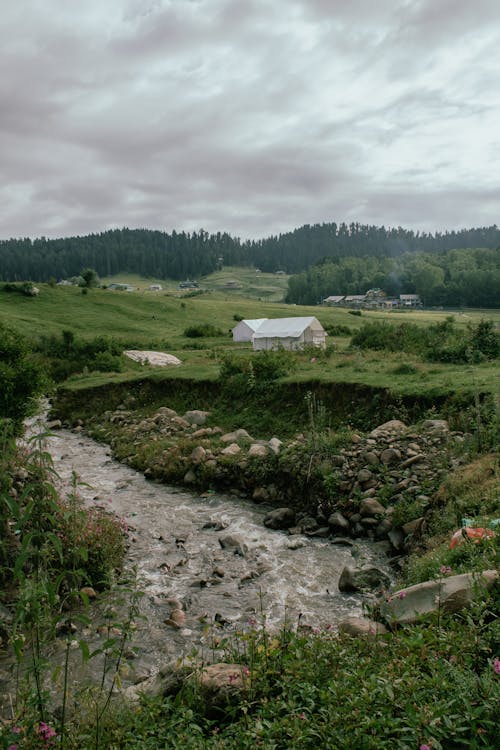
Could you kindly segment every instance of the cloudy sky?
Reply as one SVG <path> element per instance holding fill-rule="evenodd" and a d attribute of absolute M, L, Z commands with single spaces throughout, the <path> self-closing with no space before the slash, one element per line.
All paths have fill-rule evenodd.
<path fill-rule="evenodd" d="M 227 231 L 243 238 L 259 238 L 308 223 L 351 221 L 428 230 L 500 224 L 500 0 L 84 0 L 2 0 L 0 22 L 0 237 L 80 235 L 113 227 Z"/>

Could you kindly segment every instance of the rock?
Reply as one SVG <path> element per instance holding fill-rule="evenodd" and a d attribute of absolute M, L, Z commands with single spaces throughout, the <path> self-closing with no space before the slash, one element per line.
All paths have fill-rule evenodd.
<path fill-rule="evenodd" d="M 375 498 L 369 497 L 362 500 L 360 504 L 360 513 L 361 517 L 373 517 L 386 514 L 385 507 Z"/>
<path fill-rule="evenodd" d="M 365 452 L 362 456 L 362 459 L 368 464 L 372 466 L 377 466 L 379 463 L 379 458 L 376 453 L 372 451 L 367 451 L 369 452 Z"/>
<path fill-rule="evenodd" d="M 422 424 L 422 428 L 427 431 L 436 432 L 441 432 L 445 433 L 449 432 L 449 425 L 446 420 L 436 419 L 425 420 Z"/>
<path fill-rule="evenodd" d="M 401 434 L 405 432 L 407 428 L 406 424 L 399 420 L 394 419 L 387 422 L 379 426 L 370 432 L 369 437 L 377 439 L 387 433 L 397 434 Z"/>
<path fill-rule="evenodd" d="M 184 627 L 186 620 L 186 614 L 182 609 L 178 608 L 172 611 L 169 618 L 165 622 L 170 625 L 175 627 L 178 629 Z"/>
<path fill-rule="evenodd" d="M 206 449 L 200 445 L 195 447 L 191 453 L 190 457 L 192 462 L 196 465 L 198 465 L 203 462 L 207 454 Z"/>
<path fill-rule="evenodd" d="M 360 617 L 350 617 L 343 620 L 339 623 L 339 632 L 347 634 L 354 637 L 360 636 L 369 638 L 371 639 L 389 632 L 384 625 L 368 618 Z"/>
<path fill-rule="evenodd" d="M 328 520 L 328 524 L 332 531 L 348 532 L 350 528 L 349 522 L 340 512 L 336 511 L 329 516 Z"/>
<path fill-rule="evenodd" d="M 235 431 L 236 439 L 239 440 L 243 439 L 252 440 L 251 436 L 250 435 L 245 429 L 240 428 Z"/>
<path fill-rule="evenodd" d="M 397 462 L 401 458 L 401 454 L 399 450 L 392 448 L 386 448 L 381 454 L 380 458 L 381 462 L 385 465 L 389 465 Z"/>
<path fill-rule="evenodd" d="M 279 530 L 287 529 L 294 525 L 295 521 L 295 512 L 292 508 L 286 507 L 282 507 L 271 511 L 265 516 L 263 522 L 266 527 L 273 529 L 281 529 Z"/>
<path fill-rule="evenodd" d="M 240 447 L 237 443 L 233 442 L 221 451 L 221 455 L 229 456 L 233 456 L 238 454 L 242 451 Z"/>
<path fill-rule="evenodd" d="M 400 528 L 393 528 L 387 534 L 388 538 L 395 550 L 400 551 L 404 550 L 404 534 Z"/>
<path fill-rule="evenodd" d="M 229 534 L 218 539 L 220 546 L 224 549 L 233 550 L 233 553 L 244 557 L 249 548 L 247 546 L 240 537 L 236 535 L 231 535 Z"/>
<path fill-rule="evenodd" d="M 363 484 L 370 481 L 373 477 L 373 473 L 368 469 L 364 468 L 359 471 L 357 475 L 357 479 L 360 484 Z"/>
<path fill-rule="evenodd" d="M 256 487 L 252 494 L 252 500 L 257 503 L 266 501 L 269 497 L 269 493 L 265 487 Z"/>
<path fill-rule="evenodd" d="M 170 408 L 166 407 L 160 407 L 157 411 L 153 418 L 155 422 L 160 421 L 164 419 L 171 419 L 178 416 L 176 411 Z"/>
<path fill-rule="evenodd" d="M 417 584 L 396 592 L 380 604 L 380 613 L 390 624 L 416 623 L 424 616 L 440 610 L 444 612 L 455 612 L 467 606 L 473 601 L 482 597 L 485 591 L 493 586 L 498 577 L 498 572 L 494 570 L 488 570 L 481 573 L 467 573 Z"/>
<path fill-rule="evenodd" d="M 193 470 L 191 469 L 189 470 L 188 470 L 184 476 L 183 480 L 185 484 L 191 484 L 196 482 L 196 476 Z"/>
<path fill-rule="evenodd" d="M 227 707 L 228 702 L 233 702 L 238 699 L 242 692 L 246 688 L 249 678 L 249 669 L 245 665 L 239 664 L 218 663 L 212 664 L 193 674 L 187 680 L 192 684 L 196 684 L 200 690 L 205 704 L 208 709 Z"/>
<path fill-rule="evenodd" d="M 420 531 L 424 522 L 424 517 L 420 517 L 407 523 L 402 526 L 402 531 L 405 536 L 414 535 Z"/>
<path fill-rule="evenodd" d="M 177 416 L 176 416 L 171 419 L 171 422 L 175 425 L 180 429 L 186 429 L 190 426 L 188 422 L 181 417 Z"/>
<path fill-rule="evenodd" d="M 185 413 L 182 418 L 183 419 L 190 424 L 201 426 L 205 423 L 210 412 L 198 410 L 192 410 Z"/>
<path fill-rule="evenodd" d="M 262 457 L 267 456 L 268 450 L 265 446 L 258 444 L 253 443 L 250 447 L 248 451 L 248 457 Z"/>
<path fill-rule="evenodd" d="M 280 451 L 282 445 L 282 441 L 275 437 L 274 437 L 269 440 L 268 444 L 270 449 L 271 449 L 274 454 L 278 455 Z"/>
<path fill-rule="evenodd" d="M 217 531 L 223 530 L 228 527 L 228 522 L 223 520 L 217 520 L 213 519 L 203 524 L 202 529 L 211 529 Z"/>
<path fill-rule="evenodd" d="M 307 541 L 302 538 L 297 538 L 293 539 L 290 539 L 286 544 L 287 549 L 294 550 L 296 550 L 304 547 L 307 546 Z"/>
<path fill-rule="evenodd" d="M 358 568 L 352 568 L 346 565 L 341 573 L 338 586 L 341 592 L 361 591 L 367 589 L 373 589 L 383 585 L 390 585 L 390 578 L 385 572 L 374 566 L 369 566 Z"/>
<path fill-rule="evenodd" d="M 57 419 L 55 420 L 49 421 L 47 424 L 47 428 L 50 430 L 62 429 L 62 424 L 61 420 Z"/>

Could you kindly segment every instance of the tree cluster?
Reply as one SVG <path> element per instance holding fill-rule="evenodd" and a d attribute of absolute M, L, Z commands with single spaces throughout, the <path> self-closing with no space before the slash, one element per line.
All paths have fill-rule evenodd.
<path fill-rule="evenodd" d="M 300 304 L 317 304 L 330 295 L 364 294 L 368 289 L 377 288 L 382 289 L 388 297 L 395 297 L 403 293 L 417 293 L 425 306 L 496 308 L 500 306 L 500 249 L 469 249 L 452 250 L 444 253 L 405 253 L 395 258 L 385 257 L 347 257 L 321 262 L 311 267 L 306 271 L 290 278 L 286 302 Z"/>

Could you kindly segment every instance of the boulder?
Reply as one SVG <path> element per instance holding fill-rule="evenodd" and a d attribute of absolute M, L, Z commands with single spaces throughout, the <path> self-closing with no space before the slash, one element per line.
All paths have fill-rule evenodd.
<path fill-rule="evenodd" d="M 183 480 L 185 484 L 192 484 L 196 482 L 196 476 L 194 472 L 190 469 L 191 470 L 188 470 L 184 476 Z"/>
<path fill-rule="evenodd" d="M 407 429 L 406 424 L 399 420 L 395 419 L 387 422 L 379 426 L 370 432 L 369 436 L 375 439 L 390 433 L 395 434 L 400 434 L 404 433 Z"/>
<path fill-rule="evenodd" d="M 339 511 L 335 511 L 329 516 L 328 520 L 328 524 L 332 531 L 348 532 L 350 528 L 349 522 Z"/>
<path fill-rule="evenodd" d="M 229 456 L 233 456 L 238 454 L 242 451 L 240 447 L 237 443 L 233 442 L 221 451 L 221 455 Z"/>
<path fill-rule="evenodd" d="M 467 606 L 473 601 L 482 597 L 485 591 L 493 586 L 498 577 L 498 572 L 494 570 L 488 570 L 481 573 L 467 573 L 435 580 L 423 582 L 398 591 L 380 604 L 380 614 L 391 624 L 417 623 L 423 616 L 439 611 L 446 612 L 455 612 Z"/>
<path fill-rule="evenodd" d="M 368 618 L 352 616 L 342 620 L 339 624 L 339 632 L 347 634 L 354 637 L 364 637 L 372 639 L 389 632 L 384 625 Z"/>
<path fill-rule="evenodd" d="M 205 424 L 206 420 L 210 413 L 206 411 L 198 410 L 192 410 L 185 413 L 182 418 L 188 423 L 200 426 Z"/>
<path fill-rule="evenodd" d="M 386 511 L 384 506 L 375 498 L 371 497 L 368 497 L 361 500 L 360 507 L 360 513 L 361 517 L 373 517 L 381 515 L 384 515 Z"/>
<path fill-rule="evenodd" d="M 292 508 L 286 507 L 278 508 L 271 511 L 264 517 L 264 525 L 269 528 L 274 529 L 281 529 L 279 530 L 287 529 L 294 525 L 295 521 L 295 512 Z"/>
<path fill-rule="evenodd" d="M 197 685 L 202 695 L 207 709 L 222 708 L 238 699 L 246 688 L 249 680 L 249 668 L 241 664 L 219 663 L 212 664 L 193 674 L 188 678 L 188 682 Z"/>
<path fill-rule="evenodd" d="M 399 450 L 392 448 L 388 448 L 381 452 L 380 461 L 385 465 L 389 465 L 397 462 L 401 458 L 401 454 Z"/>
<path fill-rule="evenodd" d="M 244 557 L 248 549 L 247 545 L 243 542 L 242 538 L 236 535 L 229 534 L 218 538 L 220 546 L 224 549 L 233 550 L 233 553 Z"/>
<path fill-rule="evenodd" d="M 371 470 L 364 468 L 363 468 L 358 472 L 357 476 L 357 480 L 362 484 L 363 484 L 371 480 L 373 477 Z"/>
<path fill-rule="evenodd" d="M 279 454 L 282 445 L 282 441 L 275 437 L 274 437 L 269 440 L 268 444 L 270 449 L 272 450 L 275 455 Z"/>
<path fill-rule="evenodd" d="M 427 431 L 436 432 L 441 432 L 445 433 L 449 432 L 449 425 L 446 420 L 436 419 L 427 419 L 422 424 L 422 428 Z"/>
<path fill-rule="evenodd" d="M 263 457 L 267 455 L 268 451 L 266 446 L 254 443 L 250 447 L 248 451 L 248 457 Z"/>
<path fill-rule="evenodd" d="M 390 578 L 385 572 L 374 566 L 369 566 L 357 568 L 352 568 L 346 565 L 341 572 L 338 587 L 341 592 L 362 591 L 368 589 L 368 590 L 380 587 L 382 585 L 390 585 Z"/>
<path fill-rule="evenodd" d="M 206 450 L 203 446 L 199 445 L 194 448 L 191 454 L 191 461 L 196 465 L 201 464 L 205 459 L 207 454 Z"/>

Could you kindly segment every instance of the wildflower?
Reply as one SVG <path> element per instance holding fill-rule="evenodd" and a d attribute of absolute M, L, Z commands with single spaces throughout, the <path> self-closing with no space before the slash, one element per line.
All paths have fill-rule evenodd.
<path fill-rule="evenodd" d="M 21 728 L 17 726 L 14 726 L 13 728 L 12 726 L 10 731 L 15 734 L 20 734 L 21 732 Z"/>
<path fill-rule="evenodd" d="M 404 599 L 406 596 L 406 592 L 404 591 L 400 591 L 398 595 L 399 599 Z"/>
<path fill-rule="evenodd" d="M 257 622 L 256 618 L 252 617 L 249 617 L 248 620 L 248 624 L 253 627 L 254 626 L 258 623 Z"/>
<path fill-rule="evenodd" d="M 422 744 L 421 746 L 420 744 L 419 750 L 432 750 L 431 746 L 430 746 L 427 744 Z"/>
<path fill-rule="evenodd" d="M 448 575 L 452 573 L 452 570 L 450 566 L 448 566 L 442 565 L 440 568 L 440 573 L 443 575 Z"/>
<path fill-rule="evenodd" d="M 302 720 L 306 720 L 306 718 L 307 718 L 305 713 L 304 712 L 300 712 L 302 713 L 298 714 L 298 718 L 300 718 Z"/>
<path fill-rule="evenodd" d="M 248 667 L 246 665 L 244 668 L 243 666 L 242 672 L 244 676 L 248 676 L 250 675 L 250 671 Z"/>
<path fill-rule="evenodd" d="M 231 673 L 233 674 L 229 674 L 228 681 L 229 679 L 229 683 L 231 683 L 235 682 L 238 678 L 239 675 L 236 673 Z"/>
<path fill-rule="evenodd" d="M 14 744 L 9 746 L 8 746 L 7 750 L 18 750 L 18 746 Z"/>
<path fill-rule="evenodd" d="M 495 658 L 493 663 L 493 667 L 495 674 L 500 674 L 500 658 Z"/>

